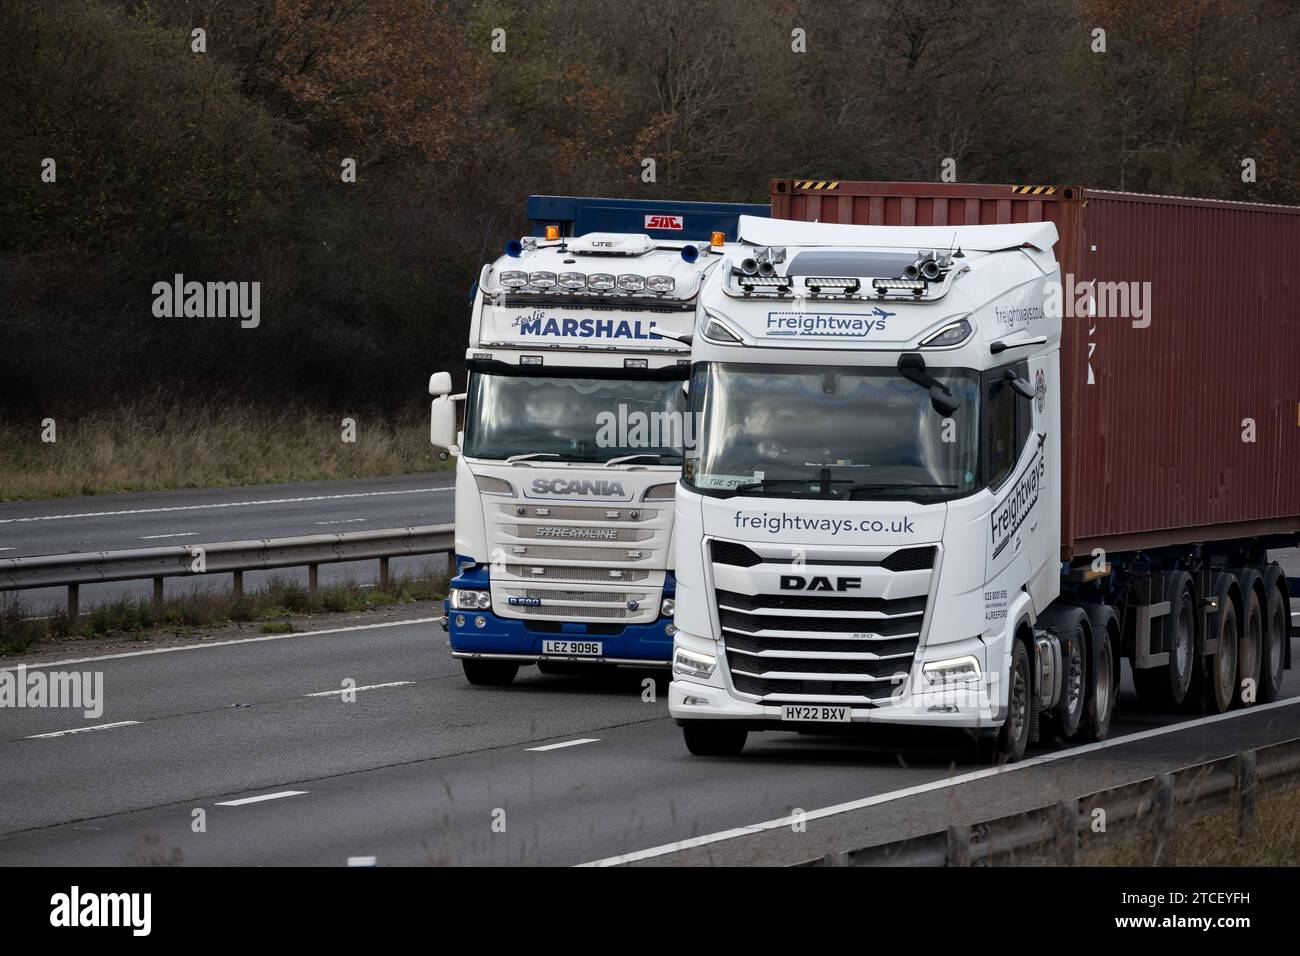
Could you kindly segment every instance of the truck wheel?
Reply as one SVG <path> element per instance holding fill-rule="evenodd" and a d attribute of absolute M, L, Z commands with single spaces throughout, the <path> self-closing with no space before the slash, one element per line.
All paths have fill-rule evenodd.
<path fill-rule="evenodd" d="M 1117 651 L 1110 629 L 1102 627 L 1095 632 L 1094 640 L 1098 642 L 1096 657 L 1097 662 L 1088 691 L 1081 728 L 1081 736 L 1087 741 L 1102 741 L 1108 736 L 1111 723 L 1118 701 L 1119 685 L 1115 677 L 1115 663 L 1117 659 Z"/>
<path fill-rule="evenodd" d="M 1220 601 L 1220 608 L 1212 619 L 1209 637 L 1218 639 L 1218 647 L 1213 659 L 1207 665 L 1207 679 L 1210 686 L 1206 696 L 1208 704 L 1216 714 L 1226 712 L 1231 705 L 1236 688 L 1236 674 L 1238 655 L 1238 625 L 1235 605 L 1224 588 Z"/>
<path fill-rule="evenodd" d="M 513 681 L 519 668 L 518 662 L 471 659 L 464 659 L 462 663 L 466 678 L 471 684 L 483 686 L 509 686 Z"/>
<path fill-rule="evenodd" d="M 1068 743 L 1077 733 L 1083 718 L 1087 684 L 1085 657 L 1087 647 L 1085 630 L 1080 623 L 1067 638 L 1068 650 L 1062 649 L 1063 672 L 1061 676 L 1063 684 L 1061 700 L 1051 717 L 1051 733 L 1062 742 Z"/>
<path fill-rule="evenodd" d="M 1008 710 L 1004 723 L 996 738 L 991 741 L 983 739 L 977 742 L 977 754 L 982 762 L 1009 763 L 1021 759 L 1027 747 L 1030 729 L 1033 687 L 1029 654 L 1023 641 L 1016 639 L 1013 644 L 1011 664 L 1009 675 Z"/>
<path fill-rule="evenodd" d="M 738 727 L 706 721 L 694 721 L 681 725 L 685 743 L 691 754 L 698 756 L 736 756 L 744 749 L 748 732 L 742 727 Z"/>
<path fill-rule="evenodd" d="M 1252 586 L 1243 593 L 1243 619 L 1239 637 L 1237 670 L 1233 700 L 1235 706 L 1247 706 L 1259 700 L 1259 691 L 1263 642 L 1264 618 L 1257 591 Z"/>
<path fill-rule="evenodd" d="M 1171 607 L 1166 624 L 1170 638 L 1166 643 L 1170 663 L 1159 667 L 1133 671 L 1134 684 L 1143 705 L 1155 710 L 1168 710 L 1180 708 L 1186 700 L 1195 668 L 1195 657 L 1197 645 L 1194 612 L 1194 599 L 1189 579 L 1170 594 Z M 1178 571 L 1179 579 L 1188 579 L 1186 574 Z"/>
<path fill-rule="evenodd" d="M 1264 617 L 1263 638 L 1264 642 L 1261 657 L 1261 669 L 1258 701 L 1270 702 L 1279 698 L 1285 662 L 1285 654 L 1289 633 L 1288 623 L 1283 596 L 1280 588 L 1270 587 L 1268 593 Z"/>

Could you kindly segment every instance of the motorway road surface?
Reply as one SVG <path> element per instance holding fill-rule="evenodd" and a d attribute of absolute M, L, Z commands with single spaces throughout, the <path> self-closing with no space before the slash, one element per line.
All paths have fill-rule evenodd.
<path fill-rule="evenodd" d="M 209 489 L 190 489 L 0 503 L 0 558 L 177 545 L 453 523 L 454 517 L 453 474 L 445 471 L 392 477 Z M 82 608 L 125 596 L 144 598 L 152 594 L 150 581 L 82 586 Z M 320 582 L 325 586 L 351 578 L 368 581 L 375 579 L 374 561 L 366 564 L 325 565 L 320 568 Z M 31 614 L 60 605 L 67 599 L 65 589 L 40 589 L 21 595 Z M 165 586 L 172 595 L 195 589 L 229 587 L 229 576 L 169 580 Z M 256 588 L 273 576 L 306 582 L 305 568 L 246 574 L 246 587 Z M 445 568 L 445 558 L 395 560 L 392 567 L 394 574 L 411 573 L 424 566 Z"/>
<path fill-rule="evenodd" d="M 647 702 L 641 675 L 630 671 L 602 680 L 548 676 L 527 668 L 511 689 L 478 688 L 467 684 L 432 622 L 280 637 L 50 667 L 103 672 L 105 708 L 97 717 L 66 709 L 0 709 L 0 864 L 346 864 L 373 856 L 379 864 L 573 864 L 617 857 L 875 795 L 876 803 L 813 820 L 802 834 L 783 827 L 650 854 L 644 862 L 799 862 L 825 853 L 986 819 L 1300 734 L 1300 675 L 1287 671 L 1285 700 L 1205 722 L 1141 712 L 1128 689 L 1107 746 L 946 785 L 942 781 L 975 770 L 949 738 L 844 740 L 779 733 L 756 734 L 738 758 L 705 759 L 688 756 L 661 694 Z M 346 678 L 360 688 L 350 703 L 339 693 Z"/>

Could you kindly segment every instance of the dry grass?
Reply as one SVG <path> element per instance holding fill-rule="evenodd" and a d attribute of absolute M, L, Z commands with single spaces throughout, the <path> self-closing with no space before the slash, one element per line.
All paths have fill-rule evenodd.
<path fill-rule="evenodd" d="M 1085 850 L 1079 859 L 1083 866 L 1149 866 L 1153 865 L 1187 867 L 1234 866 L 1300 866 L 1300 829 L 1295 826 L 1300 817 L 1300 789 L 1260 801 L 1256 824 L 1243 841 L 1238 839 L 1236 816 L 1233 812 L 1225 812 L 1206 817 L 1178 828 L 1157 858 L 1155 841 L 1151 835 L 1115 840 L 1091 847 L 1085 841 Z"/>
<path fill-rule="evenodd" d="M 442 467 L 429 443 L 427 413 L 416 409 L 396 417 L 342 410 L 332 412 L 306 408 L 267 408 L 221 405 L 211 407 L 175 406 L 156 400 L 82 414 L 54 415 L 57 441 L 42 443 L 42 416 L 0 421 L 0 501 L 130 491 L 366 477 L 427 471 Z M 342 418 L 354 418 L 356 442 L 343 442 Z"/>
<path fill-rule="evenodd" d="M 164 630 L 182 634 L 192 629 L 232 622 L 261 622 L 260 630 L 265 633 L 285 633 L 294 630 L 288 616 L 326 612 L 359 611 L 409 602 L 442 598 L 446 595 L 447 579 L 445 574 L 391 577 L 387 591 L 350 582 L 321 588 L 314 599 L 299 582 L 276 578 L 259 590 L 249 591 L 238 601 L 230 591 L 215 591 L 182 596 L 165 601 L 161 610 L 155 610 L 150 600 L 124 600 L 97 606 L 71 622 L 63 612 L 40 620 L 28 617 L 19 599 L 12 592 L 0 595 L 0 655 L 20 653 L 43 641 L 73 637 L 147 639 L 151 631 Z"/>

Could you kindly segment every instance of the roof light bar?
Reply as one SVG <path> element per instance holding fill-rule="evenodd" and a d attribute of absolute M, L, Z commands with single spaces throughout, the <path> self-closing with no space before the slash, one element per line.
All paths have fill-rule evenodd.
<path fill-rule="evenodd" d="M 804 282 L 806 287 L 815 292 L 825 289 L 836 290 L 842 290 L 848 293 L 857 292 L 861 285 L 861 280 L 853 277 L 805 277 Z"/>

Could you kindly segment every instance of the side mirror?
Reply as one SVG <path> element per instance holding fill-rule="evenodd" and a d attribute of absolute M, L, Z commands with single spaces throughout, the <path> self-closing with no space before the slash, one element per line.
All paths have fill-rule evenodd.
<path fill-rule="evenodd" d="M 440 371 L 432 374 L 429 381 L 429 394 L 436 397 L 449 395 L 452 390 L 452 381 L 450 373 L 445 371 Z"/>
<path fill-rule="evenodd" d="M 1008 369 L 1005 374 L 1005 378 L 1010 388 L 1023 398 L 1035 398 L 1035 393 L 1034 387 L 1026 380 L 1018 377 L 1012 370 Z"/>
<path fill-rule="evenodd" d="M 939 385 L 934 385 L 929 390 L 929 396 L 933 409 L 944 418 L 950 417 L 958 411 L 961 406 L 960 400 L 947 392 Z"/>
<path fill-rule="evenodd" d="M 449 454 L 458 455 L 460 450 L 457 444 L 457 430 L 456 425 L 457 411 L 455 402 L 449 395 L 443 394 L 435 398 L 431 404 L 430 439 L 433 446 L 443 450 L 438 457 L 445 461 Z M 443 375 L 448 373 L 437 373 Z"/>

